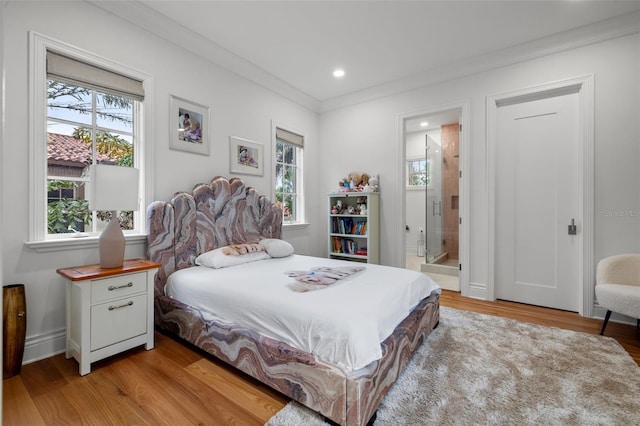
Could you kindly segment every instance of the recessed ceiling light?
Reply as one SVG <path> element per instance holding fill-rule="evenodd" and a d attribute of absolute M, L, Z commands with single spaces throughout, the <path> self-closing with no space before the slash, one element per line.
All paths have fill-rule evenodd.
<path fill-rule="evenodd" d="M 342 69 L 337 69 L 333 71 L 333 76 L 336 78 L 340 78 L 344 77 L 345 73 L 346 72 Z"/>
<path fill-rule="evenodd" d="M 427 127 L 429 123 L 425 121 L 424 121 L 420 123 L 420 126 L 423 127 Z"/>

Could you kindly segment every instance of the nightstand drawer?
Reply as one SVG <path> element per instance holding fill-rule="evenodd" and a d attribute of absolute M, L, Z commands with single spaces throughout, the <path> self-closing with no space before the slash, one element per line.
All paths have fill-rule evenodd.
<path fill-rule="evenodd" d="M 121 275 L 91 281 L 91 303 L 93 304 L 142 292 L 147 291 L 146 272 Z"/>
<path fill-rule="evenodd" d="M 91 307 L 91 339 L 90 350 L 93 351 L 133 337 L 147 333 L 147 293 L 120 299 Z"/>
<path fill-rule="evenodd" d="M 154 276 L 161 264 L 142 259 L 130 259 L 124 261 L 122 266 L 117 268 L 103 268 L 98 264 L 78 266 L 58 269 L 57 273 L 66 278 L 66 311 L 67 325 L 65 357 L 78 360 L 80 376 L 91 372 L 91 363 L 103 359 L 144 344 L 145 349 L 150 350 L 154 347 L 153 308 L 153 293 Z"/>

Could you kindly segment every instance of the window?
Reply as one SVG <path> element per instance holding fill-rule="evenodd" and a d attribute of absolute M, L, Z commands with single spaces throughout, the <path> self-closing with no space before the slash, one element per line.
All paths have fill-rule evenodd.
<path fill-rule="evenodd" d="M 303 158 L 304 136 L 279 127 L 274 127 L 275 141 L 275 200 L 283 208 L 283 224 L 297 224 L 304 223 L 303 170 Z"/>
<path fill-rule="evenodd" d="M 33 100 L 30 117 L 34 129 L 30 141 L 34 165 L 30 185 L 32 193 L 30 242 L 60 240 L 79 235 L 97 235 L 109 221 L 111 212 L 89 211 L 87 198 L 90 179 L 89 166 L 93 164 L 107 164 L 143 169 L 142 112 L 144 95 L 143 84 L 145 77 L 118 65 L 36 34 L 32 34 L 34 63 L 30 71 L 33 84 L 30 95 Z M 117 212 L 125 234 L 142 234 L 144 230 L 143 218 L 138 207 L 135 211 Z M 139 181 L 130 183 L 139 187 L 140 198 L 144 199 L 144 175 L 141 171 Z"/>
<path fill-rule="evenodd" d="M 134 108 L 135 100 L 125 96 L 119 96 L 99 92 L 83 85 L 70 84 L 53 78 L 47 80 L 47 193 L 56 195 L 47 199 L 47 234 L 82 232 L 94 233 L 102 230 L 110 218 L 110 212 L 89 212 L 85 189 L 89 181 L 88 167 L 92 164 L 111 164 L 128 167 L 132 167 L 135 153 L 133 144 Z M 119 217 L 123 230 L 133 229 L 133 212 L 120 212 Z"/>
<path fill-rule="evenodd" d="M 418 159 L 411 159 L 407 161 L 407 187 L 423 187 L 428 185 L 430 181 L 430 161 L 424 158 Z"/>

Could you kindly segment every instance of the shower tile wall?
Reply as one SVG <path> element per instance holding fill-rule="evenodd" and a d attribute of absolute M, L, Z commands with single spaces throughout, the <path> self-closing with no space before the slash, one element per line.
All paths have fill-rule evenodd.
<path fill-rule="evenodd" d="M 459 146 L 459 124 L 455 123 L 441 126 L 441 138 L 443 157 L 442 169 L 443 189 L 442 207 L 443 223 L 443 232 L 442 237 L 444 241 L 443 251 L 448 254 L 447 259 L 459 259 Z"/>

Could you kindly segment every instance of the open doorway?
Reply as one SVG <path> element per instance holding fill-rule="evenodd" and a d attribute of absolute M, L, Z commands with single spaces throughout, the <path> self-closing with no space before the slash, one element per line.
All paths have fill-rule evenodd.
<path fill-rule="evenodd" d="M 405 157 L 405 166 L 406 258 L 406 268 L 426 272 L 443 287 L 450 290 L 459 291 L 460 249 L 460 183 L 461 171 L 460 154 L 461 108 L 449 110 L 412 117 L 406 120 L 404 125 Z"/>

